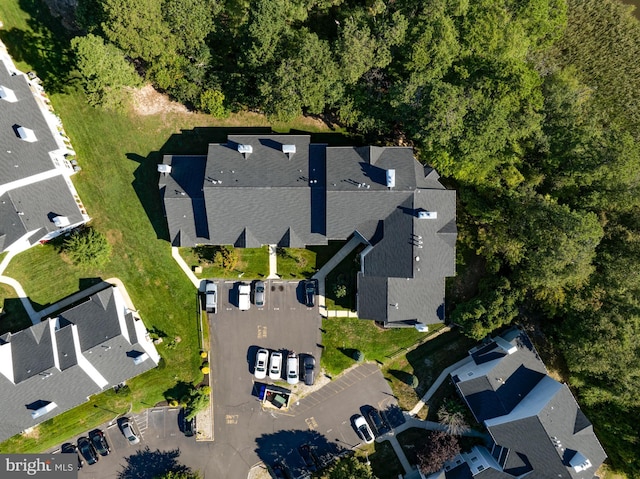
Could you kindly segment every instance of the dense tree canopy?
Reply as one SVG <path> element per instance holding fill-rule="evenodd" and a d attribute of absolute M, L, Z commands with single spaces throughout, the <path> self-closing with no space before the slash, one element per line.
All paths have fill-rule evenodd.
<path fill-rule="evenodd" d="M 78 23 L 91 35 L 74 40 L 80 70 L 93 103 L 100 103 L 105 93 L 131 83 L 132 66 L 147 81 L 190 107 L 221 117 L 228 112 L 249 109 L 287 120 L 302 113 L 322 115 L 374 143 L 414 145 L 421 161 L 434 166 L 458 193 L 459 263 L 480 261 L 485 276 L 475 279 L 475 297 L 451 297 L 450 316 L 468 335 L 479 338 L 512 321 L 535 319 L 563 353 L 578 395 L 596 414 L 614 403 L 620 415 L 599 415 L 604 425 L 618 424 L 631 408 L 640 408 L 639 274 L 640 254 L 640 88 L 640 24 L 618 0 L 366 0 L 78 0 Z M 630 453 L 639 435 L 605 435 L 616 443 L 615 467 L 640 473 L 640 460 Z"/>

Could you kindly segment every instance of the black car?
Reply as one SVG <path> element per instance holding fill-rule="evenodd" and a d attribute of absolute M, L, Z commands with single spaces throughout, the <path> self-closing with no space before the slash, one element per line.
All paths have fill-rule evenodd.
<path fill-rule="evenodd" d="M 305 287 L 305 302 L 307 307 L 314 307 L 315 297 L 317 291 L 316 284 L 315 280 L 307 280 L 304 285 Z"/>
<path fill-rule="evenodd" d="M 292 479 L 291 475 L 286 467 L 283 463 L 275 463 L 272 468 L 274 475 L 275 478 L 280 479 Z"/>
<path fill-rule="evenodd" d="M 190 414 L 190 410 L 186 410 L 185 409 L 183 419 L 184 417 L 183 430 L 185 436 L 190 437 L 194 435 L 195 433 L 195 417 L 188 420 L 187 419 L 188 415 Z"/>
<path fill-rule="evenodd" d="M 373 427 L 375 433 L 378 436 L 385 434 L 391 430 L 387 422 L 378 410 L 372 407 L 367 413 L 368 418 L 370 423 Z"/>
<path fill-rule="evenodd" d="M 311 449 L 310 446 L 305 444 L 298 448 L 299 453 L 303 460 L 307 469 L 311 472 L 317 472 L 317 464 L 316 466 L 317 461 L 314 454 Z"/>
<path fill-rule="evenodd" d="M 78 449 L 85 460 L 90 465 L 97 463 L 99 458 L 89 438 L 85 437 L 78 438 Z"/>
<path fill-rule="evenodd" d="M 83 467 L 83 462 L 78 452 L 77 448 L 74 444 L 70 443 L 64 443 L 61 448 L 61 452 L 67 454 L 75 454 L 77 458 L 78 462 L 77 470 L 78 469 L 79 470 Z"/>
<path fill-rule="evenodd" d="M 110 448 L 106 438 L 104 434 L 101 430 L 97 429 L 89 432 L 89 437 L 93 446 L 98 453 L 103 456 L 107 456 L 110 452 Z"/>
<path fill-rule="evenodd" d="M 305 385 L 310 386 L 314 384 L 315 378 L 315 366 L 316 362 L 314 357 L 310 355 L 305 356 L 303 364 L 304 364 L 304 381 Z"/>

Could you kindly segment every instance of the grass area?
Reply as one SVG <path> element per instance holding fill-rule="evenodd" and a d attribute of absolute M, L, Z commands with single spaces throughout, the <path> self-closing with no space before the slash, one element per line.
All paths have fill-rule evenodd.
<path fill-rule="evenodd" d="M 359 255 L 365 245 L 361 245 L 357 247 L 348 255 L 326 276 L 325 285 L 325 302 L 327 310 L 341 310 L 356 311 L 357 278 L 357 274 L 360 270 L 360 259 Z M 342 297 L 338 297 L 336 287 L 343 286 L 346 288 L 346 295 Z"/>
<path fill-rule="evenodd" d="M 248 113 L 233 115 L 221 122 L 203 114 L 167 113 L 139 117 L 130 112 L 108 112 L 90 107 L 78 86 L 69 54 L 69 37 L 40 1 L 32 0 L 6 0 L 0 3 L 0 17 L 4 24 L 0 36 L 21 70 L 37 72 L 74 146 L 82 171 L 74 177 L 74 183 L 97 229 L 106 234 L 113 248 L 112 259 L 101 270 L 82 270 L 70 264 L 50 245 L 33 248 L 15 258 L 5 273 L 18 279 L 37 307 L 41 308 L 93 283 L 99 278 L 117 277 L 122 280 L 148 328 L 166 339 L 157 347 L 163 359 L 161 366 L 128 382 L 131 390 L 118 396 L 112 390 L 93 397 L 90 402 L 43 423 L 28 435 L 16 436 L 0 445 L 1 453 L 41 451 L 129 410 L 139 410 L 162 401 L 176 385 L 200 382 L 197 313 L 194 288 L 171 257 L 166 226 L 158 193 L 156 165 L 166 153 L 190 154 L 207 152 L 207 143 L 225 141 L 228 133 L 289 132 L 310 132 L 314 142 L 345 143 L 345 138 L 340 131 L 328 132 L 323 124 L 313 119 L 301 118 L 287 124 L 270 125 L 264 117 Z"/>
<path fill-rule="evenodd" d="M 316 268 L 322 268 L 346 243 L 346 241 L 329 241 L 327 245 L 323 246 L 312 246 L 307 249 L 313 252 L 316 256 Z"/>
<path fill-rule="evenodd" d="M 404 470 L 389 441 L 382 441 L 384 442 L 370 444 L 357 450 L 356 454 L 361 457 L 366 458 L 370 461 L 372 471 L 376 478 L 381 479 L 397 479 L 399 475 L 404 474 Z"/>
<path fill-rule="evenodd" d="M 329 318 L 323 320 L 323 344 L 322 365 L 330 375 L 335 375 L 354 364 L 353 354 L 357 349 L 363 352 L 366 360 L 374 360 L 381 364 L 389 360 L 391 356 L 425 339 L 426 335 L 412 328 L 384 329 L 376 326 L 374 322 L 348 318 Z M 444 325 L 438 325 L 432 327 L 428 335 L 433 334 Z"/>
<path fill-rule="evenodd" d="M 29 327 L 32 325 L 31 321 L 21 302 L 13 288 L 5 284 L 0 284 L 0 334 L 11 332 L 16 332 Z"/>
<path fill-rule="evenodd" d="M 269 268 L 268 247 L 256 248 L 236 248 L 230 247 L 238 257 L 236 265 L 231 269 L 226 269 L 217 264 L 212 259 L 217 247 L 212 246 L 210 247 L 188 248 L 180 248 L 179 251 L 181 256 L 190 267 L 198 266 L 202 267 L 202 273 L 196 273 L 197 278 L 204 278 L 243 279 L 257 279 L 266 277 L 269 273 Z"/>
<path fill-rule="evenodd" d="M 317 271 L 316 262 L 317 253 L 309 249 L 283 248 L 278 248 L 277 253 L 277 271 L 279 276 L 284 280 L 310 278 Z"/>
<path fill-rule="evenodd" d="M 476 342 L 463 336 L 456 330 L 444 333 L 424 343 L 408 353 L 386 363 L 383 368 L 383 373 L 390 382 L 394 394 L 398 399 L 399 406 L 403 409 L 410 410 L 421 398 L 442 371 L 445 368 L 466 356 L 468 351 Z M 429 419 L 435 420 L 435 414 L 439 406 L 448 395 L 439 396 L 437 393 L 420 412 L 420 417 L 424 419 L 428 414 Z M 412 375 L 416 376 L 419 382 L 416 390 L 406 383 Z M 443 384 L 448 384 L 448 379 Z M 429 329 L 435 329 L 431 325 Z"/>

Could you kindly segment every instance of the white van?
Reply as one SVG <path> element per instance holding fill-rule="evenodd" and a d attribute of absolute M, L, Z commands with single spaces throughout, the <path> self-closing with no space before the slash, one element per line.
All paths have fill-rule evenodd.
<path fill-rule="evenodd" d="M 245 311 L 250 309 L 250 296 L 251 288 L 249 284 L 240 283 L 238 287 L 238 306 L 240 310 Z"/>

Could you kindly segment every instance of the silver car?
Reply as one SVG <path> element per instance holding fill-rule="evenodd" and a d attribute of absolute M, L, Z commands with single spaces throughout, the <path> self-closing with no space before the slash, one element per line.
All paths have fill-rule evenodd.
<path fill-rule="evenodd" d="M 264 307 L 265 301 L 265 283 L 262 281 L 256 281 L 254 288 L 254 302 L 257 307 Z"/>
<path fill-rule="evenodd" d="M 121 423 L 121 429 L 124 436 L 126 437 L 130 444 L 134 445 L 139 443 L 140 439 L 134 431 L 133 427 L 129 419 L 125 418 Z"/>
<path fill-rule="evenodd" d="M 298 357 L 295 352 L 290 352 L 287 359 L 287 383 L 294 385 L 299 382 L 299 364 Z"/>

